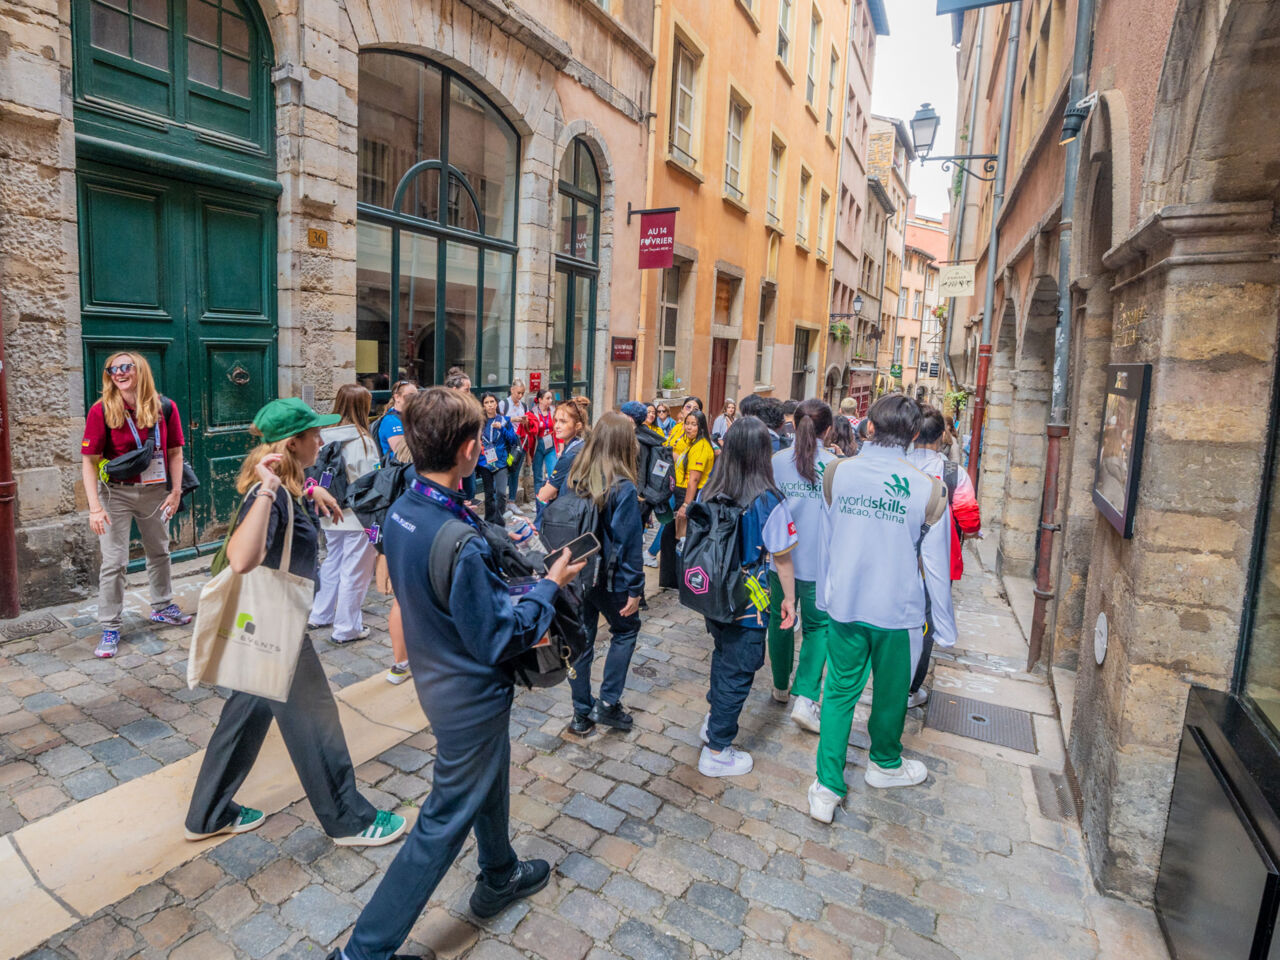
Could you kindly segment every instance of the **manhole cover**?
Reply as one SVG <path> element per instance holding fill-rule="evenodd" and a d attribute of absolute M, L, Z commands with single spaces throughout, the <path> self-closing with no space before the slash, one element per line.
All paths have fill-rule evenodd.
<path fill-rule="evenodd" d="M 927 726 L 943 732 L 951 733 L 1033 754 L 1037 753 L 1031 714 L 1025 711 L 958 696 L 939 693 L 935 688 L 928 702 Z"/>
<path fill-rule="evenodd" d="M 7 641 L 19 640 L 65 628 L 65 624 L 57 618 L 50 615 L 42 615 L 11 621 L 0 626 L 0 637 Z"/>

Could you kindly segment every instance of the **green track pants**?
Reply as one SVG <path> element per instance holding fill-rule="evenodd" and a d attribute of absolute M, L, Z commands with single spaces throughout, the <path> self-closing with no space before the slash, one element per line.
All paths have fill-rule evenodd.
<path fill-rule="evenodd" d="M 817 753 L 817 778 L 822 785 L 842 796 L 846 793 L 844 773 L 854 711 L 869 677 L 874 674 L 872 705 L 868 727 L 871 743 L 870 760 L 887 770 L 901 766 L 902 736 L 912 675 L 910 638 L 908 630 L 884 630 L 861 623 L 842 623 L 831 619 L 828 630 L 827 674 L 821 708 L 821 728 Z"/>
<path fill-rule="evenodd" d="M 770 591 L 770 615 L 768 627 L 767 642 L 774 688 L 789 689 L 797 696 L 806 697 L 816 702 L 821 699 L 823 671 L 826 665 L 828 620 L 827 614 L 816 607 L 816 584 L 811 581 L 795 580 L 797 611 L 803 633 L 799 660 L 793 682 L 791 676 L 794 654 L 794 628 L 784 630 L 781 626 L 781 606 L 784 598 L 780 579 L 772 570 L 769 575 Z"/>

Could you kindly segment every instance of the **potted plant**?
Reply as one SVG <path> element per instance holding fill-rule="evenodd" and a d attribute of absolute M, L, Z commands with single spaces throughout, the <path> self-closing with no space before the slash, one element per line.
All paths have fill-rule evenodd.
<path fill-rule="evenodd" d="M 661 376 L 659 394 L 661 398 L 669 400 L 679 398 L 684 395 L 680 389 L 681 379 L 676 376 L 674 370 L 667 370 Z"/>
<path fill-rule="evenodd" d="M 848 324 L 843 321 L 833 321 L 829 326 L 829 335 L 843 345 L 847 345 L 851 341 L 852 331 Z"/>

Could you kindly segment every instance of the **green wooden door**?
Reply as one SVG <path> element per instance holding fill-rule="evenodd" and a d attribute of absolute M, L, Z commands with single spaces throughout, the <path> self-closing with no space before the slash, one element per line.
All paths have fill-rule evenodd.
<path fill-rule="evenodd" d="M 86 402 L 99 395 L 102 365 L 111 353 L 125 349 L 145 354 L 154 368 L 158 386 L 181 410 L 189 457 L 203 485 L 194 496 L 194 510 L 181 515 L 175 527 L 176 547 L 207 545 L 221 537 L 235 500 L 234 477 L 252 440 L 247 431 L 256 410 L 276 393 L 275 202 L 242 194 L 100 164 L 81 163 L 79 170 L 81 285 Z"/>

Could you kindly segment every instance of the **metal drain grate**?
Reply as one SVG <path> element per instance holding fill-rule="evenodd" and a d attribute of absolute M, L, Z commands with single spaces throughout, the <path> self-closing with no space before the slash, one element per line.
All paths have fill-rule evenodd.
<path fill-rule="evenodd" d="M 0 626 L 0 638 L 7 641 L 19 640 L 65 628 L 66 624 L 57 618 L 50 615 L 43 615 L 12 621 Z"/>
<path fill-rule="evenodd" d="M 1077 815 L 1076 807 L 1069 782 L 1064 774 L 1054 773 L 1042 767 L 1033 767 L 1031 771 L 1035 791 L 1041 814 L 1047 819 L 1058 821 L 1070 821 L 1075 819 Z"/>
<path fill-rule="evenodd" d="M 935 689 L 928 702 L 927 726 L 943 732 L 951 733 L 1033 754 L 1037 753 L 1031 714 L 1025 711 L 988 703 L 959 696 L 940 693 Z"/>

